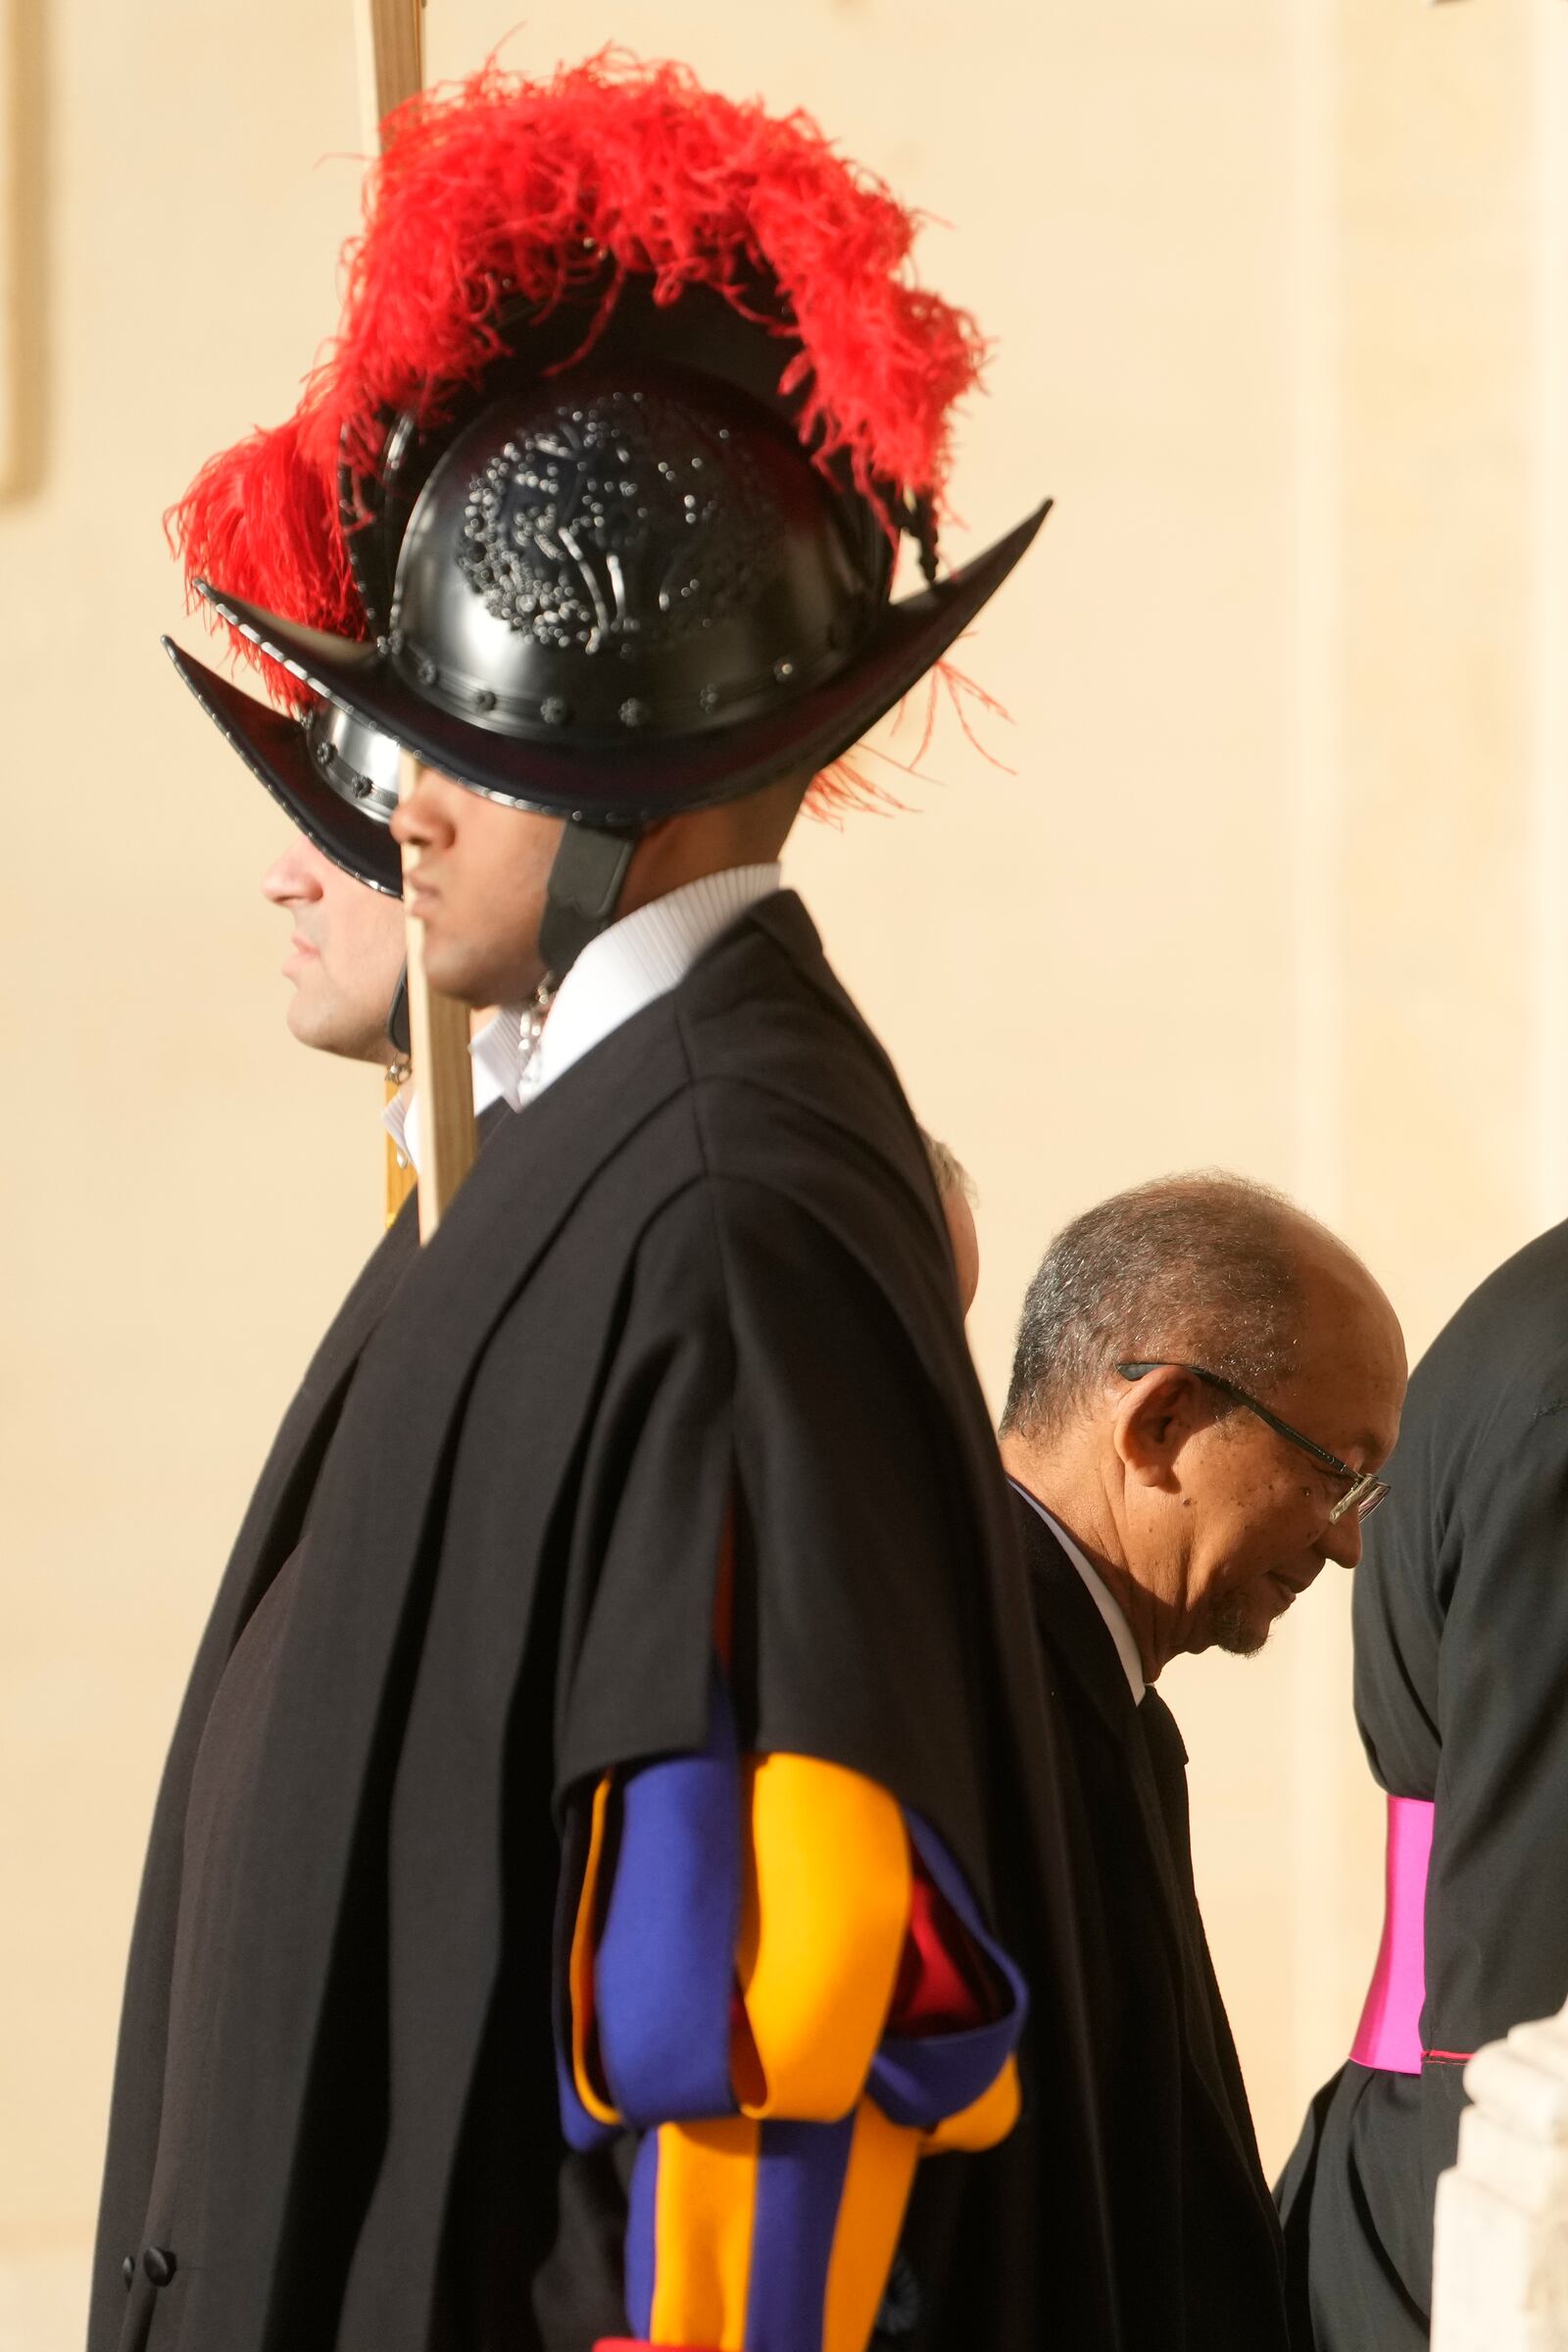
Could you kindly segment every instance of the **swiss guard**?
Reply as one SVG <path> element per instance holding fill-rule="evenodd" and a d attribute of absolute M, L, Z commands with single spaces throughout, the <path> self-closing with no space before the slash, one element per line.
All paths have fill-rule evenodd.
<path fill-rule="evenodd" d="M 498 1015 L 514 1105 L 337 1389 L 309 1419 L 218 1602 L 166 1774 L 133 1949 L 94 2284 L 91 2352 L 862 2351 L 872 2338 L 950 2348 L 1115 2345 L 1054 1744 L 992 1433 L 967 1353 L 940 1201 L 897 1075 L 834 976 L 776 858 L 804 794 L 856 790 L 839 763 L 867 728 L 932 671 L 1029 546 L 1040 512 L 964 569 L 943 575 L 936 541 L 951 408 L 978 374 L 973 324 L 908 279 L 909 217 L 805 121 L 720 100 L 680 71 L 601 60 L 543 84 L 486 73 L 404 109 L 373 179 L 339 333 L 280 449 L 265 534 L 301 575 L 283 612 L 257 595 L 255 532 L 234 531 L 207 590 L 221 618 L 309 694 L 411 752 L 421 765 L 391 831 L 420 854 L 413 883 L 432 980 Z M 957 2198 L 949 2230 L 900 2238 L 917 2164 L 977 2167 L 1010 2134 L 1004 2193 Z M 925 584 L 893 594 L 906 541 Z"/>
<path fill-rule="evenodd" d="M 396 742 L 331 703 L 308 693 L 284 668 L 265 664 L 270 700 L 262 702 L 166 637 L 162 642 L 179 676 L 243 762 L 313 847 L 340 870 L 389 902 L 402 898 L 401 858 L 388 827 L 398 793 L 399 752 Z M 222 568 L 226 558 L 241 564 L 255 593 L 298 620 L 342 619 L 342 605 L 331 586 L 348 567 L 341 516 L 324 479 L 315 512 L 302 518 L 296 511 L 302 482 L 310 478 L 298 451 L 301 417 L 270 432 L 256 432 L 210 460 L 167 518 L 172 543 L 184 559 L 189 597 L 196 568 Z M 406 1145 L 412 1116 L 409 1008 L 405 966 L 387 1003 L 387 1226 L 398 1226 L 399 1212 L 412 1194 L 416 1175 Z M 288 486 L 293 529 L 281 534 L 269 530 L 270 497 L 280 478 Z M 474 1106 L 481 1117 L 496 1100 L 480 1067 L 475 1072 Z M 412 1214 L 400 1228 L 388 1254 L 397 1260 L 416 1241 Z"/>

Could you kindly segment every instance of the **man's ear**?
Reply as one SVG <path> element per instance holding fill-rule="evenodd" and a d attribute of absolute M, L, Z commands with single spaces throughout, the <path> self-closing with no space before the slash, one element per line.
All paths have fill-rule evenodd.
<path fill-rule="evenodd" d="M 1112 1441 L 1129 1482 L 1161 1491 L 1175 1491 L 1181 1484 L 1176 1464 L 1180 1451 L 1198 1425 L 1201 1405 L 1195 1377 L 1177 1365 L 1160 1365 L 1124 1387 L 1112 1420 Z"/>

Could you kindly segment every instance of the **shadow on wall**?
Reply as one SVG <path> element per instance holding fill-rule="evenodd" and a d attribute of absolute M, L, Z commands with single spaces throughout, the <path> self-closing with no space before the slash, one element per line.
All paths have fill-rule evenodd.
<path fill-rule="evenodd" d="M 47 267 L 49 143 L 46 0 L 0 0 L 0 137 L 3 141 L 4 212 L 0 226 L 0 501 L 20 503 L 42 488 L 47 464 L 50 365 Z"/>

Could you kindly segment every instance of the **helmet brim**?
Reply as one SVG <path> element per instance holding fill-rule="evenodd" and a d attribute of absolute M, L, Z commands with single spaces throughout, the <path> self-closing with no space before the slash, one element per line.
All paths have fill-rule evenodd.
<path fill-rule="evenodd" d="M 402 896 L 401 854 L 387 827 L 342 798 L 317 773 L 300 721 L 248 694 L 164 637 L 162 643 L 183 682 L 245 763 L 303 833 L 333 863 L 368 887 L 389 897 Z"/>
<path fill-rule="evenodd" d="M 202 580 L 194 584 L 220 616 L 305 685 L 390 736 L 416 758 L 483 797 L 547 813 L 633 825 L 742 797 L 793 771 L 818 773 L 844 755 L 931 669 L 1001 587 L 1035 538 L 1051 509 L 1049 501 L 968 564 L 935 585 L 888 606 L 852 662 L 840 672 L 758 716 L 697 733 L 584 735 L 566 727 L 520 736 L 448 713 L 417 694 L 378 647 L 345 640 L 291 622 Z"/>

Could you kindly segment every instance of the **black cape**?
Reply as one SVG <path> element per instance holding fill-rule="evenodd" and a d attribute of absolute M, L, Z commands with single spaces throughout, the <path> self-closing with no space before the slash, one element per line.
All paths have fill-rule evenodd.
<path fill-rule="evenodd" d="M 1413 1375 L 1384 1507 L 1369 1524 L 1353 1600 L 1355 1714 L 1375 1778 L 1389 1793 L 1437 1801 L 1426 1909 L 1426 1998 L 1420 2035 L 1427 2057 L 1417 2078 L 1347 2064 L 1316 2097 L 1281 2185 L 1298 2343 L 1325 2352 L 1411 2352 L 1428 2341 L 1434 2203 L 1438 2174 L 1455 2161 L 1464 2056 L 1522 2022 L 1555 2014 L 1568 1991 L 1568 1711 L 1562 1694 L 1568 1650 L 1568 1223 L 1542 1236 L 1490 1276 L 1440 1335 Z"/>
<path fill-rule="evenodd" d="M 939 1203 L 897 1078 L 830 974 L 799 902 L 782 894 L 734 925 L 673 992 L 626 1023 L 495 1136 L 431 1246 L 408 1269 L 360 1357 L 307 1498 L 296 1477 L 284 1526 L 252 1539 L 253 1573 L 220 1601 L 186 1714 L 296 1537 L 292 1602 L 237 1875 L 227 1965 L 205 2019 L 200 2100 L 169 2211 L 148 2212 L 162 2073 L 138 2058 L 116 2102 L 90 2352 L 405 2352 L 581 2347 L 597 2328 L 621 2328 L 615 2241 L 561 2146 L 548 2025 L 561 1800 L 616 1763 L 703 1743 L 717 1558 L 732 1504 L 738 1566 L 733 1686 L 745 1744 L 820 1755 L 877 1779 L 938 1829 L 1032 1981 L 1036 2079 L 1049 2105 L 1031 2156 L 1000 2307 L 1056 2316 L 1083 2348 L 1112 2343 L 1093 2118 L 1078 2031 L 1083 2005 L 1052 1737 L 993 1441 L 964 1345 Z M 126 2048 L 156 2044 L 181 1813 L 176 1741 L 132 1955 Z M 143 2243 L 159 2247 L 167 2283 L 122 2282 L 122 2261 Z"/>
<path fill-rule="evenodd" d="M 194 1664 L 163 1774 L 132 1935 L 121 2026 L 93 2278 L 89 2342 L 95 2352 L 119 2342 L 125 2316 L 122 2279 L 118 2307 L 105 2284 L 120 2276 L 127 2254 L 139 2261 L 146 2198 L 158 2148 L 186 1806 L 195 1754 L 227 1658 L 259 1599 L 297 1544 L 311 1493 L 360 1355 L 417 1250 L 417 1205 L 411 1196 L 373 1252 L 317 1351 L 276 1434 L 233 1547 Z"/>
<path fill-rule="evenodd" d="M 1170 1712 L 1152 1690 L 1136 1705 L 1113 1642 L 1081 1578 L 1037 1510 L 1013 1495 L 1039 1639 L 1058 1724 L 1062 1791 L 1089 2002 L 1084 2027 L 1094 2087 L 1110 2262 L 1115 2283 L 1115 2340 L 1129 2352 L 1282 2352 L 1286 2339 L 1282 2248 L 1231 2034 L 1207 1949 L 1192 1875 L 1185 1748 Z M 910 2230 L 941 2230 L 945 2186 L 935 2166 L 917 2189 Z M 1006 2143 L 980 2161 L 983 2192 L 1004 2199 L 1020 2149 Z M 1041 2325 L 1035 2346 L 1076 2340 Z M 1045 2087 L 1031 2084 L 1034 2105 L 1045 2107 Z"/>

